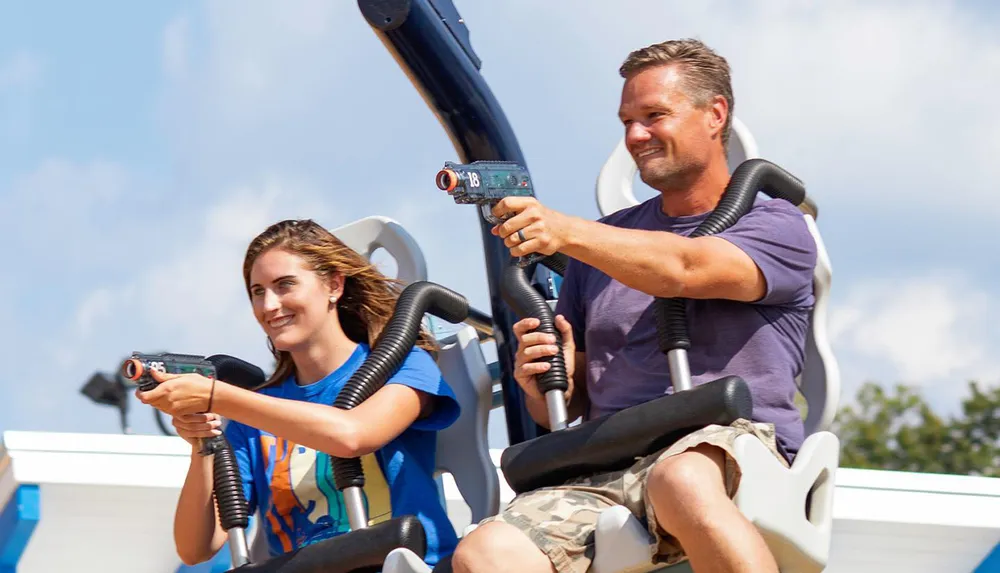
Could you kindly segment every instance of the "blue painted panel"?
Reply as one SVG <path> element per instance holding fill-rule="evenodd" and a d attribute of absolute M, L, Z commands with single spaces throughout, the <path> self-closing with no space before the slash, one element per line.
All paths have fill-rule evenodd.
<path fill-rule="evenodd" d="M 38 485 L 32 484 L 22 484 L 17 488 L 4 507 L 0 511 L 0 573 L 13 573 L 36 526 L 40 516 L 40 493 Z"/>
<path fill-rule="evenodd" d="M 1000 573 L 1000 544 L 999 542 L 974 571 L 973 573 Z"/>

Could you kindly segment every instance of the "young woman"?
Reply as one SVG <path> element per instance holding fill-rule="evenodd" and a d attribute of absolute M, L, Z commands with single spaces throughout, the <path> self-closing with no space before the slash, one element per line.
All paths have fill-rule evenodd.
<path fill-rule="evenodd" d="M 459 415 L 458 403 L 434 362 L 434 340 L 424 331 L 396 375 L 359 407 L 346 411 L 331 407 L 341 388 L 363 362 L 394 309 L 399 290 L 398 283 L 381 275 L 375 267 L 315 222 L 288 220 L 275 224 L 253 240 L 244 258 L 244 278 L 256 320 L 262 327 L 278 364 L 264 387 L 252 392 L 219 382 L 196 375 L 156 375 L 161 385 L 140 395 L 140 400 L 173 416 L 178 434 L 193 445 L 191 463 L 176 510 L 174 533 L 179 557 L 189 565 L 210 559 L 226 541 L 212 499 L 212 458 L 197 453 L 197 439 L 220 434 L 220 416 L 231 420 L 224 431 L 238 460 L 251 513 L 260 508 L 272 556 L 350 531 L 344 501 L 334 484 L 330 457 L 361 457 L 366 478 L 365 495 L 371 524 L 401 515 L 417 515 L 427 532 L 427 562 L 432 565 L 452 552 L 457 540 L 433 480 L 436 432 L 451 425 Z"/>

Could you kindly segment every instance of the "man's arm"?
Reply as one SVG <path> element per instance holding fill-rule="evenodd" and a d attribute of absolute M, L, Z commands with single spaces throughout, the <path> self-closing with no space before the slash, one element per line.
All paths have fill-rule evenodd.
<path fill-rule="evenodd" d="M 626 229 L 559 213 L 541 205 L 535 198 L 509 197 L 501 201 L 493 210 L 496 215 L 516 213 L 513 217 L 494 228 L 493 233 L 501 237 L 513 256 L 524 256 L 534 252 L 549 255 L 557 251 L 601 271 L 629 287 L 656 297 L 681 297 L 699 299 L 726 299 L 749 302 L 760 300 L 766 293 L 767 283 L 756 263 L 742 249 L 720 237 L 687 238 L 670 232 Z"/>
<path fill-rule="evenodd" d="M 587 220 L 571 217 L 565 244 L 560 252 L 600 270 L 625 285 L 650 295 L 663 298 L 680 297 L 695 299 L 727 299 L 748 302 L 756 301 L 764 296 L 767 287 L 763 274 L 751 258 L 743 250 L 726 240 L 718 237 L 687 238 L 670 232 L 625 229 Z"/>

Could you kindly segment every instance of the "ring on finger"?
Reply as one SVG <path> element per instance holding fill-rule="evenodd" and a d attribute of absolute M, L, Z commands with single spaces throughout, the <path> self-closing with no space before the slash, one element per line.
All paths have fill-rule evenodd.
<path fill-rule="evenodd" d="M 519 243 L 523 243 L 527 240 L 523 232 L 523 229 L 521 229 L 517 231 L 517 235 L 519 239 Z"/>

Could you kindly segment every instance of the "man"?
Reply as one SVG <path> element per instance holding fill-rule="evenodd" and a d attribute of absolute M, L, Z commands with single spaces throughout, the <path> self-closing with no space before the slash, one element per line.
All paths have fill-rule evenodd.
<path fill-rule="evenodd" d="M 660 196 L 593 222 L 557 213 L 530 198 L 508 198 L 497 205 L 495 213 L 516 215 L 494 229 L 515 256 L 559 251 L 571 257 L 556 310 L 572 385 L 567 394 L 570 417 L 595 418 L 660 396 L 670 388 L 668 364 L 657 343 L 653 297 L 687 297 L 691 344 L 689 357 L 694 385 L 730 374 L 742 376 L 751 385 L 755 420 L 702 429 L 622 472 L 585 477 L 570 483 L 517 496 L 499 515 L 488 519 L 459 544 L 452 563 L 457 573 L 546 573 L 550 571 L 585 573 L 593 559 L 593 534 L 599 512 L 612 505 L 624 505 L 649 528 L 656 562 L 672 564 L 689 557 L 694 572 L 775 572 L 778 568 L 762 538 L 731 501 L 741 476 L 731 455 L 734 440 L 742 434 L 755 434 L 787 465 L 803 441 L 802 419 L 794 404 L 795 378 L 802 366 L 817 250 L 800 211 L 785 201 L 758 198 L 753 209 L 728 230 L 710 237 L 686 238 L 717 204 L 730 178 L 726 156 L 733 102 L 728 63 L 697 40 L 682 40 L 653 45 L 631 53 L 620 69 L 624 82 L 619 112 L 629 149 L 643 179 Z M 549 365 L 531 362 L 556 351 L 553 336 L 535 332 L 539 322 L 526 318 L 513 327 L 519 342 L 514 375 L 525 392 L 528 410 L 539 425 L 548 425 L 547 412 L 534 378 Z"/>

